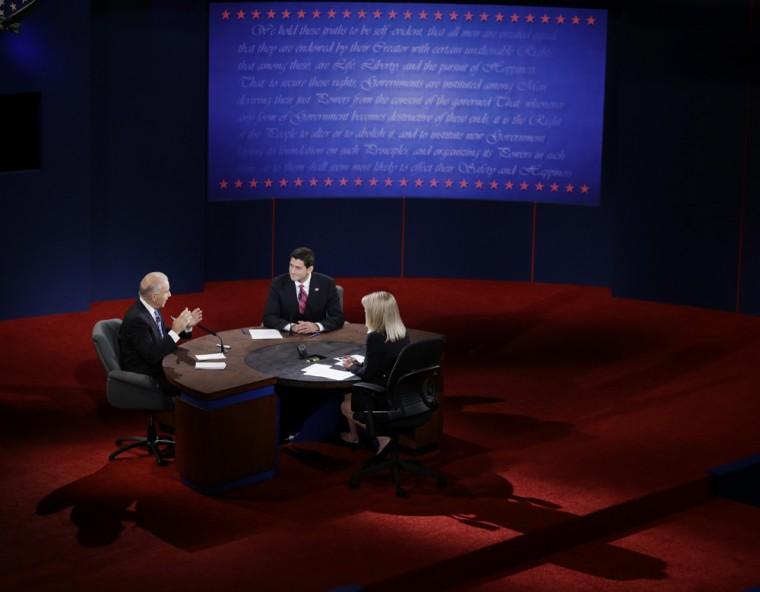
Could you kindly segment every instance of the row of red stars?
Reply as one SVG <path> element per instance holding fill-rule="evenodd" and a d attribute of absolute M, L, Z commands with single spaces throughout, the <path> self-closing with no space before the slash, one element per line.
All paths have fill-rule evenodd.
<path fill-rule="evenodd" d="M 230 188 L 241 189 L 247 184 L 249 189 L 272 188 L 276 185 L 283 189 L 288 187 L 289 179 L 282 178 L 277 181 L 268 178 L 261 181 L 257 179 L 252 179 L 246 183 L 240 179 L 231 182 L 223 178 L 218 184 L 219 188 L 223 190 Z M 504 190 L 512 190 L 516 187 L 521 191 L 527 191 L 532 187 L 539 192 L 548 187 L 550 192 L 558 192 L 573 193 L 577 187 L 570 183 L 563 186 L 555 182 L 547 185 L 541 182 L 530 184 L 525 181 L 518 183 L 508 180 L 503 183 Z M 463 179 L 457 182 L 451 179 L 440 180 L 433 178 L 428 181 L 428 185 L 432 188 L 436 188 L 440 185 L 448 189 L 457 186 L 461 189 L 469 188 L 470 184 L 467 180 Z M 308 183 L 308 187 L 318 187 L 320 183 L 314 176 L 307 181 L 299 177 L 293 180 L 293 185 L 299 189 Z M 490 188 L 497 191 L 502 185 L 495 180 L 484 182 L 479 179 L 473 184 L 476 189 Z M 425 184 L 424 179 L 418 178 L 413 180 L 402 178 L 398 181 L 399 187 L 409 187 L 411 182 L 415 188 L 422 188 Z M 337 181 L 327 176 L 321 183 L 326 187 L 332 187 Z M 337 182 L 339 187 L 348 187 L 350 182 L 348 178 L 342 177 Z M 377 187 L 381 181 L 373 177 L 368 179 L 369 187 Z M 388 176 L 382 182 L 385 187 L 392 187 L 395 181 Z M 580 193 L 587 194 L 590 190 L 589 185 L 583 184 L 578 187 Z M 355 187 L 362 187 L 365 181 L 361 178 L 356 178 L 352 181 Z"/>
<path fill-rule="evenodd" d="M 589 26 L 596 25 L 597 19 L 591 15 L 584 18 L 576 15 L 569 17 L 560 14 L 552 17 L 545 13 L 538 16 L 531 13 L 524 16 L 514 13 L 507 15 L 500 12 L 493 14 L 481 12 L 476 15 L 469 10 L 462 15 L 453 10 L 447 14 L 437 10 L 432 13 L 433 21 L 443 21 L 446 16 L 451 21 L 457 21 L 460 16 L 464 17 L 465 22 L 472 22 L 477 15 L 480 22 L 487 23 L 492 15 L 497 23 L 504 22 L 506 18 L 511 23 L 517 23 L 522 22 L 531 23 L 550 24 L 553 20 L 557 25 L 562 25 L 568 22 L 573 25 L 579 25 L 583 22 Z M 254 10 L 250 12 L 251 21 L 263 19 L 272 20 L 276 18 L 278 13 L 272 8 L 265 12 Z M 231 12 L 225 9 L 220 14 L 222 20 L 245 20 L 249 14 L 241 9 L 236 12 Z M 281 18 L 289 21 L 293 15 L 299 20 L 307 19 L 308 12 L 302 9 L 294 12 L 287 10 L 280 11 Z M 410 9 L 400 13 L 391 9 L 387 14 L 387 19 L 394 20 L 400 16 L 406 21 L 413 20 L 414 14 Z M 376 20 L 382 18 L 383 12 L 377 9 L 370 12 L 363 10 L 356 11 L 356 18 L 363 19 L 370 17 Z M 346 8 L 341 12 L 331 9 L 325 13 L 328 19 L 336 19 L 340 15 L 345 19 L 350 19 L 354 13 Z M 416 13 L 419 20 L 426 21 L 431 14 L 427 11 L 423 10 Z M 324 12 L 314 8 L 310 13 L 313 20 L 319 20 Z"/>

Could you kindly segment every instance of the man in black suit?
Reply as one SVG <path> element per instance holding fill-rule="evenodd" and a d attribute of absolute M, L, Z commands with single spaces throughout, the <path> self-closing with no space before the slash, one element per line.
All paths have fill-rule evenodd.
<path fill-rule="evenodd" d="M 297 334 L 312 334 L 340 329 L 344 323 L 344 317 L 334 280 L 330 277 L 313 271 L 315 257 L 311 248 L 299 247 L 290 254 L 289 273 L 276 277 L 272 283 L 263 316 L 263 324 L 267 327 Z M 277 392 L 280 399 L 280 428 L 283 442 L 306 440 L 320 440 L 328 434 L 336 431 L 340 417 L 339 406 L 344 394 L 325 390 L 318 397 L 311 393 L 306 397 L 299 388 L 277 386 Z"/>
<path fill-rule="evenodd" d="M 289 273 L 277 277 L 273 280 L 264 312 L 263 324 L 267 327 L 299 334 L 310 334 L 330 331 L 341 328 L 344 323 L 344 316 L 340 304 L 335 282 L 331 277 L 314 272 L 314 253 L 310 248 L 301 247 L 294 250 L 290 256 Z"/>
<path fill-rule="evenodd" d="M 176 350 L 179 339 L 191 337 L 192 328 L 202 320 L 202 311 L 198 308 L 192 311 L 185 308 L 172 322 L 171 327 L 165 326 L 160 311 L 171 296 L 169 280 L 166 275 L 160 272 L 151 272 L 144 277 L 140 283 L 138 300 L 129 308 L 123 320 L 119 333 L 120 365 L 123 370 L 146 374 L 155 378 L 164 392 L 171 395 L 177 395 L 180 391 L 165 380 L 161 361 L 165 355 Z"/>

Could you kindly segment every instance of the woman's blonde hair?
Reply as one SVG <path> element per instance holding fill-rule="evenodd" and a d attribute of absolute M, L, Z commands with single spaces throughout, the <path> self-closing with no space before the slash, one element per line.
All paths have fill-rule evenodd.
<path fill-rule="evenodd" d="M 378 291 L 366 295 L 360 300 L 365 310 L 366 324 L 370 331 L 385 333 L 387 342 L 394 342 L 406 337 L 406 328 L 402 321 L 396 300 L 391 293 L 383 291 Z"/>

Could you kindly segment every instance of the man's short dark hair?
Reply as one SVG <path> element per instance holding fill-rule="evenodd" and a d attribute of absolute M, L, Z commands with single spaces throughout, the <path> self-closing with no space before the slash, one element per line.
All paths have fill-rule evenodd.
<path fill-rule="evenodd" d="M 291 252 L 290 257 L 296 259 L 303 261 L 304 265 L 308 268 L 314 266 L 315 257 L 314 252 L 310 248 L 306 247 L 298 247 Z"/>

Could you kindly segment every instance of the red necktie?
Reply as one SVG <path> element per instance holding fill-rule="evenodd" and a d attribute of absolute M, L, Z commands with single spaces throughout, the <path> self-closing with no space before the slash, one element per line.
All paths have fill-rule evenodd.
<path fill-rule="evenodd" d="M 303 315 L 305 311 L 308 295 L 305 290 L 303 284 L 301 284 L 299 291 L 298 303 L 299 315 Z"/>

